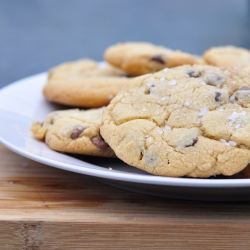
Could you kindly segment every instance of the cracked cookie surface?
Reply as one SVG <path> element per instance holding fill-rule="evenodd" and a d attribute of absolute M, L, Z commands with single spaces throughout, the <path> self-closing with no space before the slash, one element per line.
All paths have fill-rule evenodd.
<path fill-rule="evenodd" d="M 62 64 L 50 70 L 48 75 L 48 79 L 43 91 L 44 96 L 49 100 L 53 102 L 75 107 L 99 108 L 98 107 L 106 106 L 122 87 L 126 83 L 131 80 L 127 73 L 106 63 L 98 63 L 89 59 L 84 59 L 73 62 L 70 62 Z"/>
<path fill-rule="evenodd" d="M 180 65 L 189 64 L 204 64 L 204 61 L 200 58 L 194 55 L 177 50 L 173 50 L 166 48 L 162 46 L 158 46 L 150 43 L 142 42 L 129 42 L 125 43 L 120 43 L 113 45 L 106 49 L 104 55 L 104 59 L 111 64 L 124 70 L 135 76 L 156 72 L 165 68 L 166 67 L 175 67 Z"/>
<path fill-rule="evenodd" d="M 206 62 L 211 65 L 216 66 L 228 66 L 237 67 L 237 68 L 246 70 L 250 73 L 250 51 L 244 48 L 237 47 L 233 46 L 224 46 L 219 47 L 213 47 L 204 52 L 203 57 Z"/>
<path fill-rule="evenodd" d="M 102 138 L 99 131 L 101 122 L 101 118 L 104 108 L 100 108 L 98 109 L 82 110 L 76 109 L 57 111 L 52 112 L 48 114 L 43 123 L 38 122 L 34 122 L 31 127 L 31 131 L 36 138 L 40 140 L 44 140 L 47 145 L 52 149 L 59 152 L 79 154 L 99 156 L 108 157 L 115 157 L 115 153 L 113 151 L 106 142 Z"/>
<path fill-rule="evenodd" d="M 186 65 L 160 71 L 156 73 L 137 77 L 130 84 L 125 86 L 122 90 L 111 102 L 103 114 L 102 121 L 101 134 L 114 151 L 118 157 L 128 164 L 156 175 L 176 177 L 186 176 L 191 177 L 207 177 L 219 175 L 231 176 L 245 168 L 250 161 L 250 122 L 250 75 L 245 71 L 238 71 L 234 68 L 226 67 L 221 68 L 207 65 L 196 65 L 190 66 Z"/>

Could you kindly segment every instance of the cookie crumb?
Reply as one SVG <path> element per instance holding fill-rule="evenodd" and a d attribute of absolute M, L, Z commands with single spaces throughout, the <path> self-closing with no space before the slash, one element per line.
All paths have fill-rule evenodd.
<path fill-rule="evenodd" d="M 109 169 L 109 170 L 113 170 L 110 166 Z"/>

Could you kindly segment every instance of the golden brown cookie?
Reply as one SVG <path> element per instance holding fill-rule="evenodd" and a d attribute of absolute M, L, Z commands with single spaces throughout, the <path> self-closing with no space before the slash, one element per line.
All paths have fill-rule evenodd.
<path fill-rule="evenodd" d="M 115 152 L 118 157 L 128 164 L 156 175 L 178 177 L 184 176 L 193 177 L 207 177 L 221 175 L 229 176 L 239 172 L 247 166 L 250 162 L 250 76 L 247 72 L 225 67 L 221 68 L 206 65 L 187 66 L 165 69 L 159 72 L 142 76 L 136 78 L 120 92 L 111 102 L 103 114 L 101 130 L 101 134 L 105 140 Z"/>
<path fill-rule="evenodd" d="M 175 67 L 180 65 L 189 64 L 203 64 L 204 62 L 201 58 L 178 50 L 175 51 L 164 47 L 155 45 L 150 43 L 142 42 L 128 42 L 126 43 L 120 43 L 113 45 L 106 49 L 104 54 L 104 58 L 107 62 L 128 72 L 132 75 L 138 76 L 144 74 L 151 73 L 167 68 Z"/>
<path fill-rule="evenodd" d="M 35 137 L 40 140 L 45 140 L 45 143 L 53 150 L 62 152 L 67 153 L 90 155 L 108 157 L 116 157 L 113 151 L 100 135 L 99 131 L 101 120 L 101 118 L 104 108 L 100 108 L 98 109 L 82 110 L 76 109 L 59 111 L 55 111 L 49 114 L 48 115 L 43 123 L 38 122 L 34 122 L 31 127 L 31 130 Z"/>
<path fill-rule="evenodd" d="M 238 47 L 232 46 L 222 46 L 220 47 L 213 47 L 204 52 L 203 56 L 205 61 L 209 64 L 211 65 L 218 66 L 231 66 L 236 67 L 240 69 L 244 69 L 250 72 L 250 51 L 246 49 Z"/>
<path fill-rule="evenodd" d="M 98 108 L 107 105 L 110 101 L 118 92 L 122 87 L 125 84 L 131 80 L 126 72 L 123 71 L 105 63 L 101 64 L 89 59 L 85 59 L 77 61 L 65 63 L 50 70 L 48 76 L 48 80 L 43 90 L 44 97 L 53 102 L 70 106 L 79 107 Z"/>

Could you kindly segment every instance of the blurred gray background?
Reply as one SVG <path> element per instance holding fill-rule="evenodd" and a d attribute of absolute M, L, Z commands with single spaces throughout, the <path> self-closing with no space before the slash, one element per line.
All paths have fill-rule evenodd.
<path fill-rule="evenodd" d="M 118 42 L 133 41 L 147 41 L 174 49 L 180 49 L 189 53 L 201 54 L 209 47 L 229 44 L 250 49 L 250 8 L 249 0 L 126 0 L 0 0 L 0 88 L 14 81 L 24 77 L 45 71 L 60 63 L 86 57 L 102 61 L 105 48 Z"/>

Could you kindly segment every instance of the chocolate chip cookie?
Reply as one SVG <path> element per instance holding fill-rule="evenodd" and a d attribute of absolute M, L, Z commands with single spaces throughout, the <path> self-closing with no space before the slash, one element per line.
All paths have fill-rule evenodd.
<path fill-rule="evenodd" d="M 43 90 L 44 97 L 53 102 L 70 106 L 77 107 L 98 108 L 107 105 L 110 101 L 117 93 L 123 85 L 130 81 L 130 78 L 127 73 L 106 63 L 101 64 L 89 59 L 85 59 L 77 61 L 65 63 L 50 70 L 48 76 L 48 80 Z"/>
<path fill-rule="evenodd" d="M 115 157 L 115 153 L 113 151 L 100 135 L 99 130 L 101 122 L 101 118 L 104 108 L 100 108 L 98 109 L 82 110 L 76 109 L 57 111 L 48 114 L 43 123 L 38 122 L 34 122 L 31 127 L 31 131 L 36 138 L 40 140 L 45 140 L 45 142 L 51 149 L 62 152 L 67 153 L 90 155 L 108 157 Z"/>
<path fill-rule="evenodd" d="M 163 69 L 167 67 L 171 68 L 177 66 L 187 64 L 203 64 L 204 62 L 201 58 L 178 50 L 175 51 L 164 47 L 155 45 L 150 43 L 142 42 L 128 42 L 126 43 L 119 43 L 111 46 L 107 48 L 104 54 L 104 59 L 111 64 L 124 70 L 128 72 L 132 75 L 138 76 L 143 74 L 152 73 Z"/>
<path fill-rule="evenodd" d="M 250 162 L 250 76 L 248 72 L 228 67 L 217 67 L 205 65 L 185 65 L 134 78 L 130 84 L 124 87 L 112 101 L 104 112 L 102 119 L 101 134 L 105 140 L 115 152 L 118 157 L 128 164 L 146 171 L 155 175 L 175 177 L 185 176 L 190 177 L 207 177 L 219 175 L 231 176 L 243 170 Z"/>
<path fill-rule="evenodd" d="M 238 47 L 232 46 L 222 46 L 220 47 L 213 47 L 204 52 L 203 56 L 205 61 L 209 64 L 211 65 L 218 66 L 232 66 L 237 67 L 237 68 L 246 70 L 250 73 L 250 51 L 246 49 Z"/>

